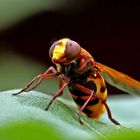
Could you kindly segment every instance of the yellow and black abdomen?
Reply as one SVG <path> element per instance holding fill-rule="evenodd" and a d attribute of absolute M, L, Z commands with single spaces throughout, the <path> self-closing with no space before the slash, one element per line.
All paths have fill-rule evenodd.
<path fill-rule="evenodd" d="M 97 73 L 95 74 L 92 73 L 90 74 L 85 78 L 87 79 L 80 79 L 80 78 L 75 81 L 75 83 L 78 83 L 92 90 L 94 90 L 94 93 L 98 96 L 104 100 L 107 98 L 107 91 L 106 86 L 104 80 L 100 74 L 101 73 Z M 104 105 L 100 99 L 93 97 L 89 102 L 83 111 L 87 116 L 95 119 L 99 119 L 100 117 L 103 113 L 105 109 Z M 82 107 L 89 97 L 91 95 L 89 95 L 85 93 L 83 92 L 85 91 L 80 91 L 80 90 L 75 88 L 74 86 L 74 82 L 72 82 L 69 86 L 69 90 L 71 94 L 71 95 L 76 103 L 79 109 Z"/>

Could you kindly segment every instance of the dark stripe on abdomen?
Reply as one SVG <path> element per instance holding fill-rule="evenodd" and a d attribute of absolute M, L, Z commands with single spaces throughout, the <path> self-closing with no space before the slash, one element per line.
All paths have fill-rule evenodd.
<path fill-rule="evenodd" d="M 93 111 L 86 108 L 84 108 L 83 112 L 88 115 L 89 115 L 93 113 Z"/>
<path fill-rule="evenodd" d="M 86 96 L 89 94 L 87 94 L 83 91 L 81 91 L 78 89 L 72 86 L 69 86 L 69 90 L 71 93 L 72 94 L 78 96 Z M 81 85 L 94 91 L 95 94 L 97 90 L 96 84 L 92 81 L 89 81 L 83 84 L 81 84 Z M 74 83 L 73 84 L 74 86 Z"/>
<path fill-rule="evenodd" d="M 82 99 L 83 98 L 78 97 L 77 99 L 74 99 L 77 104 L 81 106 L 85 104 L 84 103 L 87 101 Z M 87 105 L 88 106 L 94 105 L 98 103 L 99 101 L 100 100 L 96 98 L 90 101 L 89 102 Z"/>
<path fill-rule="evenodd" d="M 70 89 L 68 90 L 72 93 L 71 94 L 78 96 L 86 96 L 89 95 L 79 90 L 75 89 L 68 88 Z"/>

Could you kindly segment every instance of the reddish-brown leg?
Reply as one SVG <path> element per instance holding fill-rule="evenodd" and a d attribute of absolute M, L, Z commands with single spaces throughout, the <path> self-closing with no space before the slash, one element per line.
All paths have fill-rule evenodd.
<path fill-rule="evenodd" d="M 83 125 L 83 123 L 81 119 L 81 115 L 84 109 L 90 101 L 92 97 L 96 96 L 94 95 L 94 91 L 87 88 L 79 84 L 75 84 L 76 87 L 81 91 L 86 93 L 90 95 L 88 99 L 87 100 L 80 109 L 80 110 L 78 114 L 78 119 L 81 125 L 82 123 Z"/>
<path fill-rule="evenodd" d="M 81 108 L 78 114 L 79 120 L 80 123 L 83 124 L 81 120 L 81 114 L 87 105 L 90 101 L 93 96 L 94 92 L 93 90 L 91 93 L 91 94 L 87 100 Z"/>
<path fill-rule="evenodd" d="M 63 83 L 62 79 L 59 79 L 59 90 L 62 88 L 63 84 Z M 62 89 L 62 93 L 63 95 L 63 91 Z"/>
<path fill-rule="evenodd" d="M 54 103 L 52 102 L 56 100 L 55 99 L 63 94 L 63 89 L 70 83 L 66 82 L 64 84 L 59 90 L 56 94 L 54 97 L 53 95 L 53 97 L 50 101 L 48 105 L 45 110 L 47 111 L 52 103 Z"/>
<path fill-rule="evenodd" d="M 50 67 L 42 74 L 45 75 L 50 72 L 52 72 L 52 74 L 56 75 L 54 77 L 56 77 L 57 72 L 55 68 L 51 66 L 52 67 Z M 26 92 L 30 91 L 34 89 L 39 85 L 41 84 L 44 78 L 47 78 L 42 76 L 42 78 L 39 78 L 38 82 L 31 88 L 26 90 Z M 53 78 L 53 77 L 49 77 L 52 78 Z"/>
<path fill-rule="evenodd" d="M 80 90 L 90 95 L 88 99 L 81 108 L 79 114 L 79 121 L 81 124 L 81 114 L 84 109 L 91 99 L 93 97 L 100 99 L 105 106 L 105 107 L 107 111 L 108 117 L 111 121 L 112 122 L 117 125 L 120 125 L 120 123 L 113 118 L 109 107 L 106 102 L 106 100 L 104 100 L 98 96 L 94 94 L 94 91 L 87 88 L 79 84 L 75 84 L 76 87 Z"/>
<path fill-rule="evenodd" d="M 108 116 L 109 118 L 114 124 L 119 125 L 120 125 L 120 123 L 112 117 L 112 115 L 109 107 L 106 102 L 107 101 L 102 101 L 103 105 L 104 104 L 107 111 Z"/>
<path fill-rule="evenodd" d="M 52 78 L 56 77 L 58 72 L 56 71 L 54 67 L 50 66 L 52 67 L 50 67 L 42 74 L 40 74 L 37 76 L 30 82 L 29 83 L 27 86 L 17 93 L 12 94 L 15 95 L 17 95 L 23 92 L 26 92 L 36 88 L 40 83 L 41 85 L 41 81 L 42 82 L 44 78 Z M 32 84 L 33 84 L 36 79 L 38 79 L 39 78 L 38 82 L 35 84 L 37 85 L 35 85 L 30 89 L 29 89 Z M 50 72 L 51 72 L 53 73 L 50 74 L 46 74 Z"/>

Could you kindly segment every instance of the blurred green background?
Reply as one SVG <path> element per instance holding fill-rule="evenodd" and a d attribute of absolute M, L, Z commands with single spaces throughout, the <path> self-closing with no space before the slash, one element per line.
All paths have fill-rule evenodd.
<path fill-rule="evenodd" d="M 140 80 L 140 76 L 139 74 L 140 68 L 138 63 L 139 57 L 139 51 L 138 51 L 140 44 L 139 39 L 140 31 L 138 10 L 140 6 L 135 1 L 131 2 L 121 1 L 96 1 L 89 0 L 85 1 L 63 0 L 59 1 L 55 0 L 40 0 L 32 1 L 23 0 L 19 1 L 15 0 L 1 0 L 0 3 L 0 91 L 4 90 L 23 87 L 35 76 L 40 73 L 42 73 L 52 64 L 50 58 L 49 60 L 48 52 L 50 45 L 56 40 L 64 37 L 68 37 L 78 42 L 92 54 L 98 62 L 102 63 L 121 71 L 139 80 Z M 57 89 L 56 81 L 51 80 L 45 82 L 37 89 L 44 92 L 49 91 L 53 93 L 56 87 Z M 109 86 L 108 87 L 110 94 L 121 92 Z"/>

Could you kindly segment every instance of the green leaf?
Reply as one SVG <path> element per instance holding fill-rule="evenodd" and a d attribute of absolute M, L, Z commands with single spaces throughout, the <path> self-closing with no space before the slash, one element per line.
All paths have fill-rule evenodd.
<path fill-rule="evenodd" d="M 39 140 L 43 139 L 42 140 L 47 138 L 51 140 L 56 140 L 54 139 L 61 140 L 64 138 L 55 130 L 54 129 L 50 124 L 49 126 L 49 122 L 47 125 L 41 122 L 37 121 L 36 122 L 30 121 L 23 121 L 21 122 L 17 122 L 7 125 L 3 126 L 5 127 L 0 128 L 0 139 L 3 140 L 26 140 L 24 139 L 29 140 Z"/>
<path fill-rule="evenodd" d="M 130 140 L 134 139 L 135 140 L 140 138 L 140 130 L 134 130 L 136 131 L 130 130 L 128 130 L 122 133 L 118 132 L 114 133 L 114 135 L 108 135 L 107 138 L 109 140 Z M 102 138 L 97 138 L 100 140 L 105 140 Z"/>
<path fill-rule="evenodd" d="M 0 139 L 9 140 L 14 139 L 12 140 L 33 139 L 57 139 L 66 140 L 77 139 L 86 140 L 94 138 L 98 138 L 105 139 L 109 134 L 113 135 L 115 133 L 121 132 L 121 134 L 127 131 L 127 127 L 130 128 L 130 127 L 135 128 L 135 123 L 140 124 L 139 121 L 140 114 L 137 112 L 138 108 L 139 100 L 134 98 L 128 100 L 126 96 L 124 101 L 121 96 L 121 99 L 116 97 L 109 102 L 114 117 L 121 122 L 122 126 L 117 126 L 111 123 L 108 119 L 106 115 L 99 121 L 95 121 L 86 117 L 82 116 L 82 119 L 85 125 L 81 125 L 78 121 L 77 114 L 78 111 L 75 106 L 74 102 L 64 99 L 60 98 L 55 101 L 46 113 L 45 109 L 51 98 L 52 97 L 45 94 L 39 92 L 33 91 L 27 93 L 23 93 L 17 96 L 11 95 L 19 90 L 10 90 L 6 91 L 0 93 L 0 113 L 1 111 L 0 118 Z M 124 113 L 125 112 L 130 115 L 125 116 Z M 132 122 L 136 119 L 137 121 Z M 135 119 L 134 117 L 135 114 Z"/>

